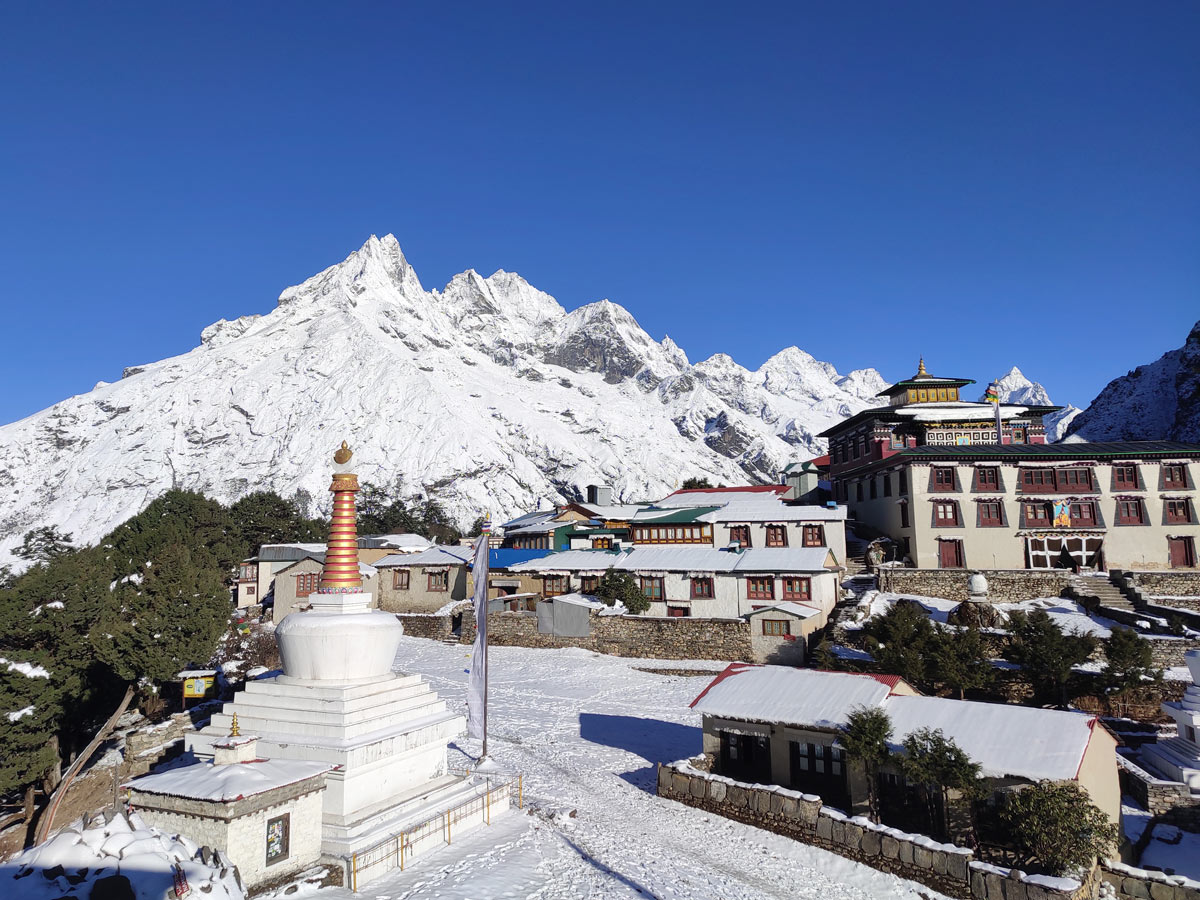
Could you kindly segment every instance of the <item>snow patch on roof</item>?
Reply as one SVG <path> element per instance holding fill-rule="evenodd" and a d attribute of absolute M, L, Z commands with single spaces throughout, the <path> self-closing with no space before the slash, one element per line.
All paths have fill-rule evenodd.
<path fill-rule="evenodd" d="M 217 765 L 210 762 L 194 764 L 140 777 L 127 783 L 125 787 L 147 793 L 168 795 L 207 801 L 228 802 L 299 782 L 330 771 L 338 767 L 321 762 L 293 760 L 265 760 Z"/>

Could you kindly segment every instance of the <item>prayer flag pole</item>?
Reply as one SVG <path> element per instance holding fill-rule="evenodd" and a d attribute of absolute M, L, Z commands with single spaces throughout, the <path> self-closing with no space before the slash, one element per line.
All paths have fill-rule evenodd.
<path fill-rule="evenodd" d="M 485 518 L 481 535 L 476 544 L 472 569 L 474 581 L 473 599 L 476 617 L 476 635 L 473 648 L 468 689 L 468 732 L 470 737 L 482 739 L 481 762 L 488 756 L 487 733 L 488 655 L 487 649 L 488 565 L 490 520 Z"/>

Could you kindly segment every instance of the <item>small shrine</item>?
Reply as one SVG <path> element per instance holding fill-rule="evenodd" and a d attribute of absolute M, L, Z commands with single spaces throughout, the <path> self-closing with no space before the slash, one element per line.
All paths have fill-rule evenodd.
<path fill-rule="evenodd" d="M 195 763 L 140 777 L 126 784 L 130 806 L 148 824 L 168 833 L 176 833 L 224 852 L 237 869 L 245 886 L 250 889 L 275 881 L 316 864 L 321 856 L 321 833 L 320 822 L 326 774 L 334 768 L 325 762 L 259 758 L 256 737 L 242 735 L 235 715 L 229 734 L 214 741 L 212 761 Z"/>
<path fill-rule="evenodd" d="M 1200 727 L 1200 650 L 1191 650 L 1186 653 L 1185 660 L 1192 679 L 1192 684 L 1188 686 L 1180 702 L 1166 702 L 1162 704 L 1163 711 L 1177 722 L 1178 730 L 1177 736 L 1161 742 L 1142 746 L 1140 757 L 1145 764 L 1168 779 L 1186 784 L 1193 793 L 1200 792 L 1200 743 L 1197 732 Z"/>
<path fill-rule="evenodd" d="M 428 849 L 435 848 L 507 811 L 516 783 L 449 771 L 448 743 L 465 732 L 466 716 L 448 707 L 421 675 L 393 672 L 404 628 L 395 615 L 370 608 L 370 595 L 363 592 L 358 563 L 355 500 L 359 480 L 349 469 L 352 453 L 344 442 L 334 456 L 332 524 L 318 591 L 310 596 L 311 609 L 287 615 L 275 630 L 284 673 L 249 683 L 206 727 L 186 740 L 196 757 L 216 759 L 225 752 L 233 720 L 256 735 L 256 751 L 272 760 L 306 762 L 327 768 L 320 812 L 311 819 L 319 825 L 322 860 L 345 865 L 348 886 L 358 886 Z"/>

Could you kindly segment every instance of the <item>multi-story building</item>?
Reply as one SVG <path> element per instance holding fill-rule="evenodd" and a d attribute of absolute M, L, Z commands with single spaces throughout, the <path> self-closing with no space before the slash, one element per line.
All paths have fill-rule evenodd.
<path fill-rule="evenodd" d="M 865 411 L 826 431 L 831 447 L 830 476 L 835 497 L 845 500 L 853 520 L 898 542 L 899 554 L 918 568 L 1018 569 L 1023 568 L 1184 568 L 1196 566 L 1199 533 L 1194 488 L 1200 472 L 1200 446 L 1169 442 L 1046 443 L 1041 417 L 1056 408 L 1000 404 L 1001 442 L 996 442 L 995 405 L 957 400 L 959 390 L 970 380 L 932 378 L 921 365 L 917 375 L 882 392 L 893 400 L 889 406 Z"/>

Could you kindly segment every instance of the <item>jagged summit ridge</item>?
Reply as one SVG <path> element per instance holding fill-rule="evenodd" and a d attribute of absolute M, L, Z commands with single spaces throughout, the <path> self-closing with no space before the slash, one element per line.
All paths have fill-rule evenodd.
<path fill-rule="evenodd" d="M 464 525 L 484 510 L 497 517 L 574 497 L 589 483 L 609 483 L 623 500 L 660 496 L 694 475 L 725 483 L 772 480 L 785 464 L 821 452 L 817 432 L 870 404 L 883 379 L 871 368 L 843 375 L 795 347 L 782 351 L 753 372 L 724 357 L 693 365 L 670 337 L 656 342 L 619 304 L 604 300 L 569 311 L 515 273 L 464 271 L 440 290 L 426 291 L 393 235 L 372 238 L 345 259 L 281 293 L 274 311 L 217 322 L 204 329 L 199 346 L 183 355 L 128 368 L 122 378 L 0 429 L 0 463 L 7 489 L 0 497 L 0 562 L 29 528 L 52 523 L 89 543 L 172 487 L 195 489 L 227 501 L 259 488 L 326 499 L 325 460 L 343 438 L 354 444 L 362 480 L 400 485 L 407 496 L 436 496 Z"/>

